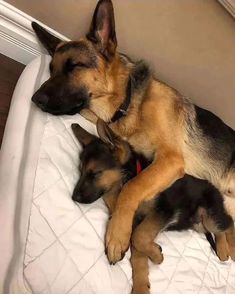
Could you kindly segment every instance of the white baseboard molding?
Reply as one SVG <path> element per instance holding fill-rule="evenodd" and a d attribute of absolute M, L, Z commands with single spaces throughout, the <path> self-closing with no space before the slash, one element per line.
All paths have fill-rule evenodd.
<path fill-rule="evenodd" d="M 31 26 L 31 22 L 34 21 L 38 22 L 40 24 L 53 34 L 63 40 L 67 40 L 69 39 L 50 28 L 28 15 L 17 9 L 13 6 L 9 4 L 4 1 L 0 0 L 0 53 L 1 53 L 23 64 L 27 64 L 33 59 L 40 54 L 45 52 L 38 40 Z"/>

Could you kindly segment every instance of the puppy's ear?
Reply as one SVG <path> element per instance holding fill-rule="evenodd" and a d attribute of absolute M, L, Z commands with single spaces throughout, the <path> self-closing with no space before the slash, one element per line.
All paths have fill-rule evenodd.
<path fill-rule="evenodd" d="M 114 148 L 118 142 L 119 140 L 119 138 L 109 127 L 102 119 L 98 119 L 96 125 L 98 134 L 100 138 L 104 143 L 108 144 L 112 147 Z"/>
<path fill-rule="evenodd" d="M 51 56 L 53 56 L 55 52 L 57 46 L 61 41 L 60 39 L 54 36 L 47 31 L 37 23 L 36 22 L 32 22 L 32 27 L 36 34 L 38 38 L 42 44 Z"/>
<path fill-rule="evenodd" d="M 87 38 L 92 42 L 93 42 L 102 55 L 106 57 L 109 61 L 115 53 L 117 44 L 115 28 L 115 23 L 113 5 L 111 0 L 100 0 L 97 5 L 95 10 L 93 16 L 89 32 L 88 31 Z"/>
<path fill-rule="evenodd" d="M 103 142 L 110 145 L 113 150 L 114 154 L 121 164 L 124 164 L 128 159 L 130 155 L 131 151 L 129 144 L 116 135 L 103 120 L 99 119 L 98 120 L 96 125 L 97 127 L 97 131 L 100 138 Z"/>
<path fill-rule="evenodd" d="M 89 133 L 78 124 L 75 124 L 75 123 L 71 125 L 72 130 L 75 136 L 83 147 L 84 147 L 90 143 L 97 138 L 93 135 Z"/>

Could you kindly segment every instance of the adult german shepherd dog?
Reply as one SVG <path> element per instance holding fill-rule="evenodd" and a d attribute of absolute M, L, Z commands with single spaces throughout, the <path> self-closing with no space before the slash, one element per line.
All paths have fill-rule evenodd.
<path fill-rule="evenodd" d="M 51 76 L 31 98 L 42 110 L 56 115 L 82 112 L 84 116 L 95 122 L 98 117 L 109 123 L 112 130 L 122 138 L 128 141 L 135 151 L 152 160 L 152 164 L 134 178 L 125 184 L 119 196 L 114 212 L 107 228 L 106 239 L 107 252 L 110 262 L 114 263 L 120 260 L 128 247 L 131 235 L 133 218 L 137 209 L 142 201 L 150 200 L 177 180 L 187 174 L 210 181 L 223 195 L 235 197 L 235 132 L 209 111 L 200 108 L 193 104 L 183 97 L 175 90 L 154 78 L 147 65 L 142 62 L 136 63 L 118 52 L 113 7 L 111 0 L 100 0 L 96 7 L 89 31 L 85 37 L 76 41 L 64 42 L 51 35 L 36 23 L 31 24 L 37 35 L 53 58 L 50 64 Z M 227 235 L 231 250 L 235 250 L 235 234 L 230 231 Z"/>

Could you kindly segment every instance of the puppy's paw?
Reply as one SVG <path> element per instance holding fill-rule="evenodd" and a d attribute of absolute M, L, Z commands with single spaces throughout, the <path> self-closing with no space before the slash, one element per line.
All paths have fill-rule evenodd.
<path fill-rule="evenodd" d="M 140 284 L 136 285 L 133 285 L 133 288 L 131 293 L 134 294 L 150 294 L 150 284 L 149 282 L 147 283 L 142 284 L 138 285 Z"/>
<path fill-rule="evenodd" d="M 222 245 L 224 246 L 217 246 L 217 248 L 216 249 L 218 258 L 222 261 L 227 261 L 229 259 L 230 253 L 229 255 L 229 250 L 227 244 Z"/>
<path fill-rule="evenodd" d="M 149 254 L 149 257 L 151 261 L 155 264 L 161 264 L 163 262 L 164 258 L 162 253 L 162 249 L 161 246 L 155 243 L 154 242 L 151 254 Z"/>
<path fill-rule="evenodd" d="M 229 246 L 229 254 L 232 260 L 235 261 L 235 246 Z"/>

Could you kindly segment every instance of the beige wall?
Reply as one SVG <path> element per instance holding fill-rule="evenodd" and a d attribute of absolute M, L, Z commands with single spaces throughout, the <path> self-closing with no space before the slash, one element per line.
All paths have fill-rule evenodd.
<path fill-rule="evenodd" d="M 199 105 L 209 109 L 216 113 L 235 129 L 235 21 L 216 0 L 113 0 L 116 14 L 117 33 L 120 50 L 127 53 L 136 58 L 143 58 L 151 62 L 157 76 L 180 91 L 184 95 L 188 96 Z M 6 0 L 10 3 L 58 31 L 72 38 L 77 38 L 85 33 L 89 25 L 90 20 L 96 1 L 90 0 Z"/>

